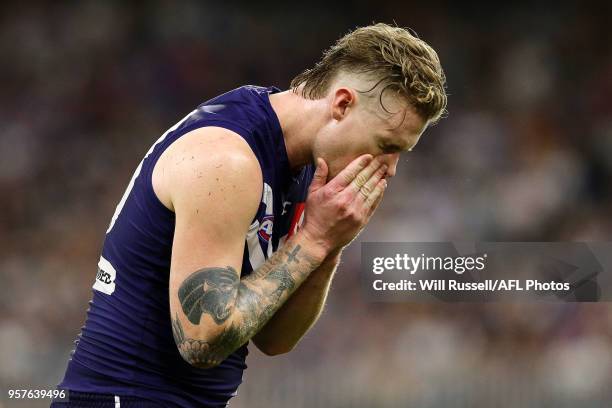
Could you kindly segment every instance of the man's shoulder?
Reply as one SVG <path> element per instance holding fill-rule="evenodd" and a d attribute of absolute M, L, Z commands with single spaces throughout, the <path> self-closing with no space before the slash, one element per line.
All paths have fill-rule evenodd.
<path fill-rule="evenodd" d="M 212 191 L 225 194 L 227 188 L 238 197 L 246 194 L 245 199 L 252 195 L 258 196 L 261 192 L 262 178 L 262 171 L 257 157 L 247 142 L 237 133 L 224 127 L 208 126 L 190 131 L 167 148 L 156 164 L 153 174 L 153 183 L 156 194 L 165 205 L 172 209 L 173 197 L 207 195 Z"/>

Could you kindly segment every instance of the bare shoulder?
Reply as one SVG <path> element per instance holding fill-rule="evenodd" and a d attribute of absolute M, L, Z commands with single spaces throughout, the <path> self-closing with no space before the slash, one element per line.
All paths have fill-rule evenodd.
<path fill-rule="evenodd" d="M 261 195 L 263 178 L 259 162 L 247 142 L 237 133 L 221 127 L 202 127 L 185 134 L 166 149 L 155 165 L 152 177 L 153 188 L 160 201 L 174 212 L 178 201 L 188 208 L 193 201 L 208 200 L 231 200 L 244 204 L 250 203 L 257 204 Z"/>

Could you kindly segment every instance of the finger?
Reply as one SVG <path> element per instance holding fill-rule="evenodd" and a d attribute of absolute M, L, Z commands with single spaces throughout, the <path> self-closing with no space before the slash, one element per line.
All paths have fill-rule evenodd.
<path fill-rule="evenodd" d="M 379 195 L 375 202 L 372 205 L 367 211 L 368 211 L 367 216 L 367 222 L 369 222 L 369 220 L 372 216 L 382 201 L 382 200 L 384 196 L 384 190 L 383 193 Z"/>
<path fill-rule="evenodd" d="M 335 177 L 331 180 L 329 184 L 332 185 L 335 190 L 338 191 L 342 190 L 348 186 L 351 182 L 357 175 L 362 170 L 371 162 L 373 157 L 369 154 L 366 154 L 359 157 L 354 160 L 346 167 Z"/>
<path fill-rule="evenodd" d="M 318 157 L 317 162 L 317 167 L 315 172 L 311 183 L 309 189 L 310 192 L 313 192 L 324 186 L 326 184 L 328 172 L 328 168 L 326 163 L 324 159 Z"/>
<path fill-rule="evenodd" d="M 360 190 L 382 165 L 382 163 L 376 158 L 374 158 L 369 165 L 359 172 L 356 176 L 351 182 L 348 188 L 355 194 L 359 192 Z"/>
<path fill-rule="evenodd" d="M 385 179 L 381 179 L 376 185 L 373 191 L 368 197 L 364 204 L 364 207 L 369 209 L 369 215 L 373 212 L 380 203 L 385 190 L 387 186 L 387 182 Z"/>
<path fill-rule="evenodd" d="M 371 170 L 369 166 L 360 173 L 351 184 L 351 187 L 355 189 L 358 188 L 360 182 L 365 179 L 366 181 L 357 192 L 361 193 L 357 195 L 364 201 L 367 200 L 369 196 L 374 190 L 379 181 L 384 177 L 388 168 L 386 164 L 381 164 L 376 171 Z"/>

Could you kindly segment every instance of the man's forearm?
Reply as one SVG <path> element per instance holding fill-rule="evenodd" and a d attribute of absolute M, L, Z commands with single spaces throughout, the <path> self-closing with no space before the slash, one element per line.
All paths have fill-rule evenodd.
<path fill-rule="evenodd" d="M 341 251 L 335 249 L 318 268 L 309 275 L 303 283 L 271 318 L 268 322 L 254 338 L 258 346 L 270 354 L 278 354 L 290 351 L 318 319 L 323 309 L 335 271 L 339 263 Z"/>
<path fill-rule="evenodd" d="M 219 279 L 217 285 L 232 286 L 229 294 L 220 299 L 216 292 L 217 288 L 209 289 L 208 284 L 202 283 L 203 292 L 197 301 L 201 303 L 202 312 L 212 316 L 219 329 L 219 335 L 209 340 L 186 337 L 184 331 L 178 318 L 173 319 L 173 331 L 179 350 L 186 360 L 194 365 L 207 368 L 218 364 L 239 347 L 245 343 L 263 327 L 270 318 L 321 263 L 325 255 L 304 237 L 299 234 L 289 241 L 259 268 L 243 279 L 231 278 L 232 274 L 226 273 L 224 268 L 213 268 L 199 273 L 223 277 Z M 210 276 L 198 277 L 197 272 L 193 278 L 187 279 L 184 285 L 198 286 L 200 282 L 190 283 L 190 279 L 198 279 L 209 282 L 213 281 Z M 178 295 L 183 303 L 190 302 L 193 291 L 186 291 L 184 296 Z M 207 306 L 207 295 L 212 299 Z"/>

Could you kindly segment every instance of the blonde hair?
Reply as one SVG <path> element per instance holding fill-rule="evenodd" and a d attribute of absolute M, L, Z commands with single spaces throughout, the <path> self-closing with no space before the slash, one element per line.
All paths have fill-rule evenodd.
<path fill-rule="evenodd" d="M 342 37 L 332 46 L 323 53 L 323 57 L 314 67 L 299 74 L 291 82 L 291 87 L 295 93 L 301 85 L 301 96 L 310 99 L 319 99 L 325 97 L 333 80 L 341 73 L 349 73 L 362 74 L 377 81 L 371 89 L 363 92 L 370 92 L 382 84 L 382 89 L 379 95 L 379 100 L 384 110 L 382 95 L 387 90 L 394 90 L 399 94 L 407 98 L 409 102 L 426 121 L 435 122 L 445 113 L 447 98 L 445 90 L 445 76 L 436 52 L 425 42 L 403 28 L 395 27 L 382 23 L 373 25 L 358 28 Z"/>

